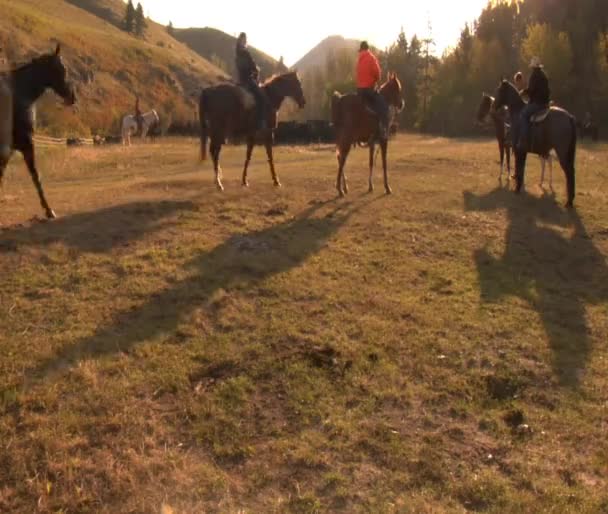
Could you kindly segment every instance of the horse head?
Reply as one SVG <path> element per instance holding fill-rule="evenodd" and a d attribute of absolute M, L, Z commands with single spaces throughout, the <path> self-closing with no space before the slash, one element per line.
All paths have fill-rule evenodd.
<path fill-rule="evenodd" d="M 386 82 L 381 86 L 380 90 L 389 105 L 395 107 L 398 112 L 400 112 L 405 108 L 405 103 L 402 94 L 403 88 L 399 79 L 395 73 L 389 72 Z"/>
<path fill-rule="evenodd" d="M 306 104 L 306 100 L 304 95 L 300 78 L 297 72 L 294 71 L 273 77 L 266 82 L 265 86 L 277 91 L 282 98 L 290 97 L 297 103 L 299 108 L 303 108 Z"/>
<path fill-rule="evenodd" d="M 517 90 L 514 85 L 509 82 L 506 78 L 503 78 L 500 84 L 497 89 L 494 102 L 494 109 L 496 110 L 500 109 L 504 107 L 508 107 L 512 106 L 515 101 L 520 98 Z"/>
<path fill-rule="evenodd" d="M 494 103 L 494 99 L 486 93 L 482 93 L 482 99 L 479 106 L 476 118 L 479 123 L 482 123 L 486 118 L 490 112 L 490 111 L 495 109 Z"/>
<path fill-rule="evenodd" d="M 53 90 L 59 96 L 64 100 L 65 104 L 69 106 L 75 103 L 76 99 L 73 87 L 67 80 L 67 70 L 63 62 L 61 55 L 61 46 L 57 44 L 56 50 L 37 59 L 38 64 L 41 68 L 42 77 L 46 86 Z"/>

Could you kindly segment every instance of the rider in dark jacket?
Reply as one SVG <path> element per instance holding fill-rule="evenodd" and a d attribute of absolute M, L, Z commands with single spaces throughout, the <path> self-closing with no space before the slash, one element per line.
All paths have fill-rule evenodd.
<path fill-rule="evenodd" d="M 254 95 L 256 103 L 256 127 L 261 130 L 266 128 L 267 101 L 265 95 L 259 85 L 259 69 L 247 48 L 247 37 L 245 33 L 241 33 L 237 39 L 236 52 L 236 68 L 238 76 L 238 82 Z"/>
<path fill-rule="evenodd" d="M 528 96 L 529 100 L 528 103 L 522 111 L 521 116 L 521 132 L 518 146 L 521 149 L 525 149 L 528 143 L 530 127 L 530 119 L 536 114 L 548 108 L 550 103 L 550 91 L 548 79 L 544 71 L 539 59 L 535 57 L 531 63 L 532 72 L 528 83 L 528 87 L 522 92 L 522 96 Z"/>

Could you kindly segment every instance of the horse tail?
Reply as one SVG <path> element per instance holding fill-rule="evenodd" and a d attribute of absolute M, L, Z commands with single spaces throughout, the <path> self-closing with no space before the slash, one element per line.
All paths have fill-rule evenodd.
<path fill-rule="evenodd" d="M 199 108 L 200 134 L 201 156 L 201 160 L 205 161 L 207 157 L 207 134 L 206 105 L 207 103 L 206 92 L 207 91 L 203 90 L 200 97 Z"/>
<path fill-rule="evenodd" d="M 340 127 L 342 121 L 341 104 L 342 95 L 338 92 L 334 92 L 331 99 L 331 108 L 332 122 L 336 128 Z"/>

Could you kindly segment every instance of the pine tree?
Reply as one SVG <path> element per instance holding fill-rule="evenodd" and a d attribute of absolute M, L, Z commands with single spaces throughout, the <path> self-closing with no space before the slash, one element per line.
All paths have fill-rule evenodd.
<path fill-rule="evenodd" d="M 167 33 L 172 36 L 174 36 L 174 29 L 173 25 L 171 21 L 169 21 L 169 23 L 167 27 Z"/>
<path fill-rule="evenodd" d="M 135 14 L 135 32 L 138 37 L 143 37 L 146 27 L 146 23 L 143 10 L 142 4 L 138 2 Z"/>
<path fill-rule="evenodd" d="M 132 0 L 128 0 L 126 9 L 125 22 L 125 30 L 129 33 L 133 33 L 134 29 L 135 15 L 135 10 L 133 5 Z"/>

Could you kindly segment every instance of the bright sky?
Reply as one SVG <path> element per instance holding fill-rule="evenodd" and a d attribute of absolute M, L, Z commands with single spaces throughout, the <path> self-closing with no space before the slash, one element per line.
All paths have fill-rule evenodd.
<path fill-rule="evenodd" d="M 355 0 L 223 0 L 212 2 L 205 0 L 141 0 L 146 14 L 159 23 L 166 24 L 172 20 L 174 27 L 213 27 L 233 35 L 243 31 L 247 32 L 250 44 L 276 58 L 283 56 L 287 65 L 292 65 L 324 38 L 331 35 L 341 35 L 348 38 L 365 39 L 379 48 L 384 48 L 395 40 L 402 25 L 409 39 L 414 33 L 424 37 L 428 32 L 427 26 L 429 18 L 433 28 L 432 34 L 437 44 L 436 52 L 439 56 L 444 49 L 455 44 L 465 23 L 473 21 L 479 15 L 488 0 L 413 0 L 362 2 Z"/>

